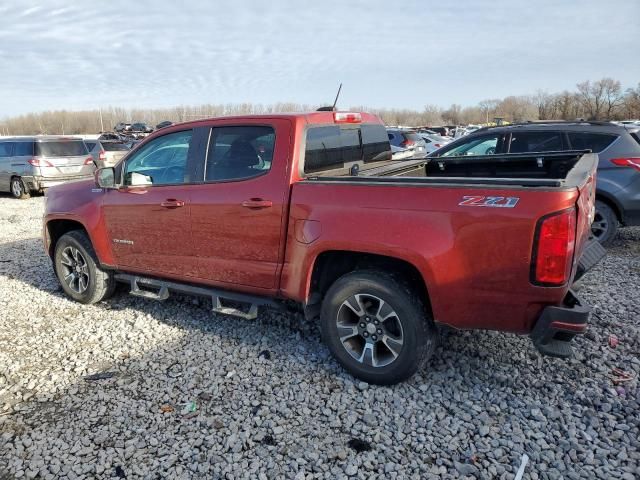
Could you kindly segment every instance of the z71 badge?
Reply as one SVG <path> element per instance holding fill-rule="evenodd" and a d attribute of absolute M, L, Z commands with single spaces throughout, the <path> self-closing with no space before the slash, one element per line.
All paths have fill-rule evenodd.
<path fill-rule="evenodd" d="M 486 196 L 462 196 L 463 200 L 458 205 L 462 206 L 485 207 L 514 208 L 519 201 L 519 197 Z"/>

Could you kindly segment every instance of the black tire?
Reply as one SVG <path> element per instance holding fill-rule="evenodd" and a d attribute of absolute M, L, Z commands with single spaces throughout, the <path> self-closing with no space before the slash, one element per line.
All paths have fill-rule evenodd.
<path fill-rule="evenodd" d="M 26 199 L 30 198 L 30 193 L 24 184 L 20 177 L 12 177 L 10 184 L 10 191 L 13 197 L 17 199 Z"/>
<path fill-rule="evenodd" d="M 437 342 L 437 331 L 420 298 L 403 279 L 394 275 L 371 270 L 362 270 L 353 272 L 340 277 L 330 288 L 323 300 L 320 320 L 323 340 L 340 364 L 355 377 L 372 384 L 391 385 L 402 381 L 410 377 L 423 366 L 433 353 Z M 385 327 L 383 334 L 373 341 L 374 334 L 361 326 L 387 315 L 388 309 L 381 315 L 382 308 L 387 308 L 396 313 L 382 322 Z M 389 340 L 386 328 L 395 329 L 394 336 L 403 339 L 401 347 L 396 347 L 395 355 L 383 339 Z M 361 316 L 345 306 L 348 299 L 357 299 L 359 312 L 369 312 Z M 340 322 L 342 334 L 347 329 L 354 329 L 362 333 L 347 333 L 348 339 L 342 342 L 338 324 Z M 362 346 L 361 362 L 356 357 L 360 343 Z M 348 318 L 353 315 L 356 325 L 351 325 L 351 320 L 345 320 L 345 313 Z M 378 307 L 377 300 L 382 300 L 388 307 Z M 374 344 L 367 355 L 367 342 Z M 383 330 L 377 330 L 378 335 Z"/>
<path fill-rule="evenodd" d="M 93 304 L 109 297 L 113 294 L 116 284 L 113 272 L 100 268 L 96 254 L 86 233 L 80 230 L 75 230 L 62 235 L 55 245 L 54 262 L 54 269 L 64 291 L 69 297 L 83 304 Z M 82 284 L 74 278 L 68 281 L 70 269 L 77 276 L 84 280 Z M 77 256 L 72 255 L 74 251 L 78 252 Z M 76 267 L 80 267 L 80 271 L 76 271 Z"/>
<path fill-rule="evenodd" d="M 616 214 L 612 208 L 607 203 L 597 200 L 595 203 L 595 213 L 594 220 L 592 224 L 592 235 L 604 246 L 610 245 L 614 238 L 616 237 L 618 228 L 618 219 Z"/>

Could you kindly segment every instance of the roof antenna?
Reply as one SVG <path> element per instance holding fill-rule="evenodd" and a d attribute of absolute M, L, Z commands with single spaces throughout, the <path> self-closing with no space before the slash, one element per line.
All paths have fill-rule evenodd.
<path fill-rule="evenodd" d="M 336 107 L 339 96 L 341 92 L 342 84 L 341 82 L 333 104 L 331 107 L 327 106 L 318 108 L 317 111 L 336 111 Z"/>

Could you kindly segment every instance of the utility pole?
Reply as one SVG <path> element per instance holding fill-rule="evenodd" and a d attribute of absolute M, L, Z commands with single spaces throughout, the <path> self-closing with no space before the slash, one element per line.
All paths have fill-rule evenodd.
<path fill-rule="evenodd" d="M 103 118 L 102 116 L 101 107 L 99 110 L 100 119 L 101 131 L 102 132 L 104 132 Z"/>

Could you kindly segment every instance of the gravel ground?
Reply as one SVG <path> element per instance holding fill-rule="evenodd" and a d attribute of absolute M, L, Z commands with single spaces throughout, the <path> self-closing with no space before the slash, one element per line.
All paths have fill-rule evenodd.
<path fill-rule="evenodd" d="M 456 332 L 447 335 L 429 366 L 409 381 L 394 387 L 369 386 L 346 375 L 320 342 L 317 326 L 304 322 L 299 314 L 263 311 L 256 322 L 211 314 L 205 304 L 184 296 L 160 303 L 134 298 L 122 292 L 102 304 L 87 307 L 67 300 L 59 289 L 39 238 L 43 197 L 20 202 L 4 196 L 0 198 L 0 478 L 443 478 L 513 478 L 525 452 L 530 458 L 523 478 L 637 478 L 640 474 L 640 393 L 635 379 L 615 387 L 611 375 L 615 367 L 637 375 L 640 370 L 640 229 L 625 229 L 603 263 L 587 276 L 581 293 L 596 310 L 589 333 L 576 341 L 576 357 L 568 362 L 537 356 L 527 338 L 488 332 Z M 607 344 L 612 333 L 620 340 L 616 349 Z"/>

